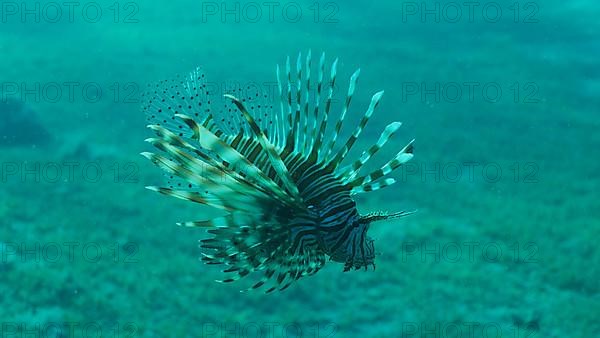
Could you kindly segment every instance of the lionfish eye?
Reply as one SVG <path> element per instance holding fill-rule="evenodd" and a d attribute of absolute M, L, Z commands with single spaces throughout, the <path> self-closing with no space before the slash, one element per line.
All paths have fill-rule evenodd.
<path fill-rule="evenodd" d="M 147 187 L 163 194 L 211 206 L 225 211 L 227 215 L 207 220 L 185 222 L 180 225 L 206 229 L 210 237 L 200 240 L 204 263 L 225 265 L 223 282 L 232 282 L 251 275 L 259 279 L 247 289 L 266 287 L 268 292 L 283 290 L 302 277 L 315 274 L 329 261 L 344 263 L 344 271 L 374 265 L 374 242 L 366 235 L 370 222 L 400 217 L 403 213 L 359 215 L 353 196 L 387 187 L 396 181 L 386 176 L 413 157 L 412 141 L 381 167 L 367 174 L 359 173 L 400 127 L 400 122 L 392 122 L 384 129 L 379 138 L 355 160 L 347 156 L 382 98 L 383 91 L 375 93 L 359 124 L 352 128 L 342 127 L 353 96 L 360 70 L 355 71 L 350 79 L 345 99 L 334 97 L 338 60 L 326 70 L 324 53 L 314 66 L 310 50 L 305 60 L 299 54 L 295 67 L 290 66 L 290 57 L 276 73 L 279 92 L 275 97 L 233 88 L 230 92 L 240 96 L 220 95 L 208 89 L 204 73 L 198 67 L 175 86 L 164 80 L 144 96 L 143 106 L 155 137 L 147 139 L 160 153 L 141 153 L 171 177 L 165 187 Z M 331 111 L 334 102 L 343 105 L 338 113 Z M 188 99 L 199 103 L 191 106 Z"/>

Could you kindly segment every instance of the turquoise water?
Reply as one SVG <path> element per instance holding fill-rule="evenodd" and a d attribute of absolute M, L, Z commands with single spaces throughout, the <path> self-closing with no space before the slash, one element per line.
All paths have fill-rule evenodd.
<path fill-rule="evenodd" d="M 1 93 L 0 114 L 0 316 L 2 337 L 25 337 L 27 333 L 47 337 L 205 337 L 600 337 L 600 286 L 599 213 L 600 165 L 594 154 L 600 145 L 598 133 L 600 29 L 600 6 L 591 1 L 497 1 L 470 3 L 443 1 L 385 1 L 362 3 L 357 1 L 223 2 L 177 0 L 163 3 L 134 1 L 51 2 L 47 1 L 3 1 L 0 10 Z M 364 148 L 375 142 L 389 121 L 404 122 L 397 134 L 381 152 L 378 165 L 394 155 L 409 141 L 416 138 L 414 159 L 394 173 L 396 185 L 357 197 L 360 212 L 419 210 L 411 217 L 374 224 L 370 230 L 377 249 L 376 270 L 343 272 L 343 264 L 329 263 L 314 276 L 303 278 L 285 291 L 265 295 L 262 291 L 239 293 L 243 283 L 219 284 L 220 269 L 199 263 L 198 240 L 206 237 L 202 229 L 177 227 L 176 222 L 203 219 L 215 214 L 210 208 L 159 195 L 143 188 L 164 181 L 160 171 L 138 153 L 152 148 L 142 140 L 151 136 L 139 104 L 148 84 L 202 66 L 214 91 L 225 94 L 232 84 L 251 85 L 267 91 L 276 89 L 275 65 L 310 51 L 316 56 L 325 51 L 327 65 L 339 56 L 338 80 L 332 114 L 340 113 L 350 75 L 360 66 L 361 74 L 348 116 L 347 134 L 364 113 L 374 92 L 386 90 L 376 113 L 347 161 L 352 162 Z"/>

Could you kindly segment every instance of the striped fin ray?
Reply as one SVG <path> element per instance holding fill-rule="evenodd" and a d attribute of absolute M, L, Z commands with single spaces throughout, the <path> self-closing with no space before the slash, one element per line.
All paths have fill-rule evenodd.
<path fill-rule="evenodd" d="M 178 163 L 163 156 L 152 153 L 146 152 L 140 154 L 152 161 L 168 172 L 179 176 L 195 184 L 204 185 L 207 181 L 212 182 L 219 180 L 223 181 L 231 178 L 222 174 L 224 173 L 217 170 L 217 169 L 198 159 L 195 158 L 193 162 L 187 159 L 183 159 L 183 152 L 178 155 L 176 148 L 172 146 L 164 140 L 155 138 L 149 138 L 145 140 L 152 144 L 157 148 L 170 154 L 175 156 L 179 162 Z M 237 181 L 234 185 L 240 185 Z M 188 165 L 182 164 L 184 163 L 188 163 Z"/>
<path fill-rule="evenodd" d="M 199 150 L 183 139 L 169 130 L 159 125 L 148 125 L 147 127 L 155 132 L 161 139 L 163 141 L 178 147 L 183 147 L 193 152 L 197 155 L 204 161 L 206 161 L 209 165 L 218 169 L 224 172 L 228 171 L 226 168 L 210 157 L 210 156 Z M 153 139 L 149 139 L 146 141 L 150 140 L 153 145 L 157 146 L 158 142 Z M 166 151 L 164 148 L 158 148 L 161 150 Z M 242 176 L 237 175 L 238 178 Z M 197 125 L 195 128 L 199 128 Z"/>
<path fill-rule="evenodd" d="M 279 128 L 277 127 L 279 122 L 279 116 L 277 115 L 275 115 L 274 119 L 275 121 L 275 125 L 271 135 L 270 136 L 272 137 L 274 146 L 278 146 L 279 144 L 280 135 L 279 134 Z"/>
<path fill-rule="evenodd" d="M 287 90 L 287 105 L 288 109 L 287 116 L 287 120 L 289 129 L 287 133 L 286 139 L 286 143 L 285 147 L 290 153 L 294 145 L 294 138 L 293 138 L 295 126 L 292 116 L 293 116 L 292 111 L 292 104 L 291 81 L 291 71 L 290 60 L 289 55 L 286 59 L 286 74 L 287 82 L 286 86 Z"/>
<path fill-rule="evenodd" d="M 229 95 L 225 95 L 235 103 L 238 108 L 243 114 L 263 149 L 268 155 L 272 165 L 275 170 L 294 200 L 300 202 L 301 200 L 298 189 L 286 167 L 278 153 L 275 150 L 273 146 L 262 132 L 244 106 L 238 99 Z"/>
<path fill-rule="evenodd" d="M 210 193 L 204 194 L 199 192 L 162 187 L 148 186 L 145 188 L 162 194 L 186 200 L 224 210 L 230 213 L 235 212 L 242 212 L 246 214 L 253 214 L 261 211 L 261 209 L 257 207 L 260 203 L 252 203 L 252 201 L 257 201 L 247 198 L 242 198 L 234 193 L 226 195 L 214 195 Z"/>
<path fill-rule="evenodd" d="M 269 129 L 273 128 L 273 117 L 274 119 L 273 107 L 269 95 L 256 85 L 251 83 L 245 86 L 238 82 L 232 82 L 223 84 L 223 89 L 225 93 L 238 97 L 249 109 L 260 128 L 270 135 Z M 253 135 L 248 125 L 242 115 L 231 101 L 226 99 L 221 95 L 219 98 L 221 110 L 215 116 L 213 122 L 223 126 L 224 131 L 227 136 L 237 135 L 241 129 L 246 136 Z"/>
<path fill-rule="evenodd" d="M 227 175 L 241 184 L 252 188 L 257 191 L 255 193 L 261 192 L 268 195 L 276 197 L 267 192 L 268 190 L 250 182 L 239 173 L 224 165 L 216 161 L 206 154 L 193 146 L 173 133 L 161 126 L 153 125 L 147 126 L 156 132 L 160 136 L 163 141 L 178 147 L 183 147 L 193 152 L 200 157 L 202 161 L 206 162 L 206 165 L 202 167 L 198 166 L 194 169 L 200 170 L 200 173 L 210 173 L 215 169 L 217 174 Z M 163 151 L 169 151 L 162 143 L 156 139 L 148 139 L 152 144 Z M 171 155 L 178 155 L 176 153 Z M 198 125 L 196 128 L 200 128 Z"/>
<path fill-rule="evenodd" d="M 356 187 L 351 190 L 351 194 L 355 194 L 375 191 L 384 188 L 393 184 L 397 181 L 396 180 L 392 178 L 388 178 L 378 182 L 374 182 L 366 184 Z"/>
<path fill-rule="evenodd" d="M 286 129 L 286 124 L 287 120 L 286 115 L 284 104 L 285 100 L 283 92 L 283 88 L 281 80 L 280 69 L 279 64 L 276 67 L 276 73 L 280 105 L 280 121 L 278 121 L 278 126 L 281 126 L 278 129 L 278 135 L 279 135 L 277 144 L 281 147 L 285 146 L 285 141 L 284 137 Z"/>
<path fill-rule="evenodd" d="M 301 152 L 308 152 L 310 147 L 308 139 L 309 133 L 308 126 L 309 128 L 309 105 L 311 85 L 311 75 L 312 59 L 312 55 L 311 50 L 309 50 L 306 59 L 306 73 L 304 107 L 304 124 L 302 145 Z"/>
<path fill-rule="evenodd" d="M 165 171 L 172 173 L 194 183 L 200 187 L 209 191 L 210 193 L 201 194 L 195 191 L 185 191 L 178 189 L 164 188 L 151 186 L 146 188 L 154 191 L 199 203 L 230 211 L 233 210 L 239 210 L 249 212 L 256 212 L 255 205 L 261 200 L 269 200 L 268 196 L 259 197 L 246 193 L 249 189 L 244 189 L 240 184 L 229 184 L 226 180 L 206 174 L 202 176 L 186 167 L 168 159 L 163 156 L 151 153 L 145 152 L 141 154 L 150 160 Z"/>
<path fill-rule="evenodd" d="M 258 259 L 244 263 L 244 268 L 252 272 L 262 270 L 264 272 L 261 278 L 250 287 L 241 292 L 253 290 L 262 287 L 269 287 L 264 293 L 269 293 L 276 290 L 283 291 L 302 276 L 307 276 L 315 273 L 324 265 L 326 261 L 324 253 L 308 248 L 303 248 L 302 252 L 291 252 L 287 245 L 289 245 L 286 234 L 279 233 L 254 244 L 253 248 L 259 249 L 263 247 L 275 247 L 270 254 L 262 256 Z M 236 262 L 223 262 L 229 265 L 240 265 Z M 233 272 L 238 271 L 238 266 L 227 270 Z M 232 280 L 236 280 L 239 277 L 234 275 Z"/>
<path fill-rule="evenodd" d="M 326 161 L 335 147 L 335 143 L 338 138 L 341 128 L 347 112 L 353 96 L 360 71 L 358 68 L 352 75 L 350 81 L 346 98 L 343 109 L 341 115 L 336 124 L 333 136 L 330 141 L 329 145 L 326 148 L 326 153 L 324 157 L 324 161 Z"/>
<path fill-rule="evenodd" d="M 399 129 L 402 124 L 399 122 L 393 122 L 387 126 L 382 134 L 376 143 L 362 153 L 358 160 L 357 159 L 354 163 L 339 170 L 342 174 L 338 176 L 343 176 L 347 180 L 354 178 L 358 173 L 364 164 L 370 160 L 388 141 L 395 133 Z"/>
<path fill-rule="evenodd" d="M 152 186 L 145 187 L 150 190 L 158 192 L 165 195 L 193 202 L 210 206 L 216 208 L 224 210 L 229 211 L 235 210 L 232 205 L 221 200 L 205 196 L 197 192 L 178 190 L 169 188 Z"/>
<path fill-rule="evenodd" d="M 352 187 L 356 187 L 360 185 L 364 185 L 371 182 L 376 180 L 388 174 L 403 164 L 410 160 L 413 156 L 413 140 L 402 149 L 394 158 L 389 161 L 379 169 L 376 170 L 367 175 L 359 177 L 347 183 Z"/>
<path fill-rule="evenodd" d="M 195 221 L 181 222 L 176 224 L 178 225 L 188 227 L 197 227 L 216 228 L 220 228 L 229 227 L 236 224 L 242 224 L 251 222 L 255 217 L 243 213 L 235 212 L 227 215 L 213 218 L 214 219 L 199 221 Z"/>
<path fill-rule="evenodd" d="M 319 61 L 319 65 L 317 78 L 316 93 L 314 101 L 313 122 L 311 134 L 311 144 L 308 150 L 308 153 L 312 155 L 315 149 L 316 141 L 318 134 L 317 128 L 320 112 L 320 104 L 321 96 L 323 85 L 324 72 L 325 64 L 325 53 L 322 53 Z"/>
<path fill-rule="evenodd" d="M 325 108 L 319 129 L 319 131 L 312 150 L 310 157 L 316 160 L 320 160 L 322 158 L 323 150 L 322 145 L 324 141 L 325 136 L 325 132 L 327 128 L 328 118 L 329 113 L 336 79 L 338 58 L 334 60 L 336 61 L 333 62 L 330 74 L 329 91 L 325 103 Z"/>
<path fill-rule="evenodd" d="M 274 156 L 275 158 L 273 163 L 277 163 L 278 165 L 272 165 L 274 169 L 283 167 L 285 171 L 285 166 L 263 133 L 240 101 L 229 95 L 225 96 L 234 100 L 236 106 L 244 114 L 244 118 L 249 119 L 248 122 L 253 133 L 260 133 L 256 135 L 259 141 L 263 140 L 265 144 L 261 145 L 270 156 Z M 232 177 L 245 186 L 251 188 L 245 190 L 246 193 L 252 193 L 252 189 L 256 190 L 255 194 L 259 192 L 270 195 L 268 190 L 256 184 L 258 183 L 253 183 L 242 177 L 236 172 L 227 167 L 214 162 L 212 164 L 221 172 Z M 170 152 L 179 158 L 183 158 L 184 161 L 194 162 L 194 159 L 176 148 L 171 148 Z M 178 118 L 189 121 L 185 124 L 190 124 L 195 129 L 200 129 L 201 127 L 195 124 L 195 122 L 185 115 L 177 115 Z M 297 189 L 293 183 L 290 183 L 292 188 L 291 191 L 292 197 L 297 198 Z M 281 196 L 275 195 L 271 197 L 286 203 L 286 199 L 282 199 Z M 187 143 L 186 147 L 193 150 L 197 153 L 202 153 Z M 264 176 L 262 167 L 257 167 L 260 176 Z M 227 144 L 237 152 L 238 149 L 233 148 L 234 141 Z M 231 136 L 230 138 L 240 138 L 242 134 L 238 134 L 236 137 Z M 212 166 L 208 166 L 203 169 L 206 170 L 211 170 Z M 245 162 L 250 163 L 244 156 L 241 156 Z M 234 162 L 228 165 L 234 167 L 235 167 Z M 204 168 L 197 167 L 196 170 L 201 170 Z M 256 160 L 251 164 L 257 165 Z M 244 191 L 238 191 L 239 193 L 243 193 Z M 251 141 L 251 139 L 246 139 L 247 141 Z M 287 182 L 291 182 L 290 178 Z"/>
<path fill-rule="evenodd" d="M 286 268 L 282 270 L 278 266 L 278 264 L 264 264 L 269 267 L 260 280 L 242 292 L 250 291 L 264 286 L 267 287 L 268 281 L 271 280 L 272 284 L 264 293 L 270 293 L 276 290 L 283 291 L 295 281 L 304 276 L 312 275 L 319 271 L 325 264 L 326 259 L 325 254 L 309 251 L 304 255 L 300 256 L 296 256 L 294 260 L 285 264 Z M 277 278 L 273 278 L 278 270 Z"/>
<path fill-rule="evenodd" d="M 176 169 L 175 174 L 191 182 L 200 186 L 206 186 L 207 181 L 213 183 L 210 187 L 212 193 L 216 193 L 224 188 L 226 188 L 238 194 L 249 195 L 261 198 L 265 198 L 271 196 L 262 189 L 242 178 L 237 173 L 221 169 L 220 167 L 213 166 L 208 163 L 194 157 L 178 148 L 173 146 L 165 141 L 160 139 L 151 138 L 146 140 L 159 149 L 173 156 L 180 164 Z M 155 159 L 159 156 L 150 153 Z M 147 158 L 148 153 L 142 153 Z"/>
<path fill-rule="evenodd" d="M 293 260 L 285 262 L 282 267 L 281 262 L 273 261 L 274 257 L 269 257 L 263 264 L 267 269 L 260 280 L 241 292 L 245 292 L 257 289 L 263 287 L 268 287 L 264 293 L 270 293 L 276 290 L 282 291 L 286 289 L 295 281 L 302 277 L 314 274 L 326 263 L 325 255 L 314 254 L 314 255 L 308 254 L 304 256 L 293 256 Z M 269 281 L 272 281 L 269 286 Z"/>
<path fill-rule="evenodd" d="M 289 265 L 291 264 L 286 261 L 294 257 L 288 257 L 285 251 L 285 233 L 273 234 L 266 236 L 249 236 L 249 234 L 260 234 L 264 226 L 251 225 L 247 226 L 241 224 L 254 224 L 248 220 L 243 221 L 236 217 L 223 216 L 213 221 L 199 222 L 193 225 L 206 225 L 212 222 L 220 225 L 209 230 L 215 237 L 201 240 L 201 248 L 215 251 L 211 254 L 204 254 L 203 261 L 212 264 L 224 264 L 228 266 L 223 272 L 232 274 L 219 282 L 230 283 L 257 271 L 264 271 L 261 279 L 247 290 L 255 289 L 260 287 L 276 276 L 276 285 L 281 285 L 285 276 L 289 273 Z M 266 291 L 270 292 L 278 287 L 274 287 Z"/>
<path fill-rule="evenodd" d="M 374 212 L 361 216 L 360 222 L 365 222 L 369 223 L 386 220 L 396 219 L 408 216 L 413 214 L 417 212 L 417 209 L 412 211 L 405 211 L 395 212 L 391 214 L 384 212 Z"/>
<path fill-rule="evenodd" d="M 198 126 L 200 133 L 199 143 L 203 147 L 212 151 L 224 160 L 228 162 L 230 167 L 243 167 L 245 174 L 259 185 L 278 196 L 283 201 L 293 205 L 294 201 L 274 182 L 252 163 L 243 156 L 235 149 L 207 129 L 202 126 Z"/>
<path fill-rule="evenodd" d="M 354 131 L 345 144 L 342 149 L 340 149 L 335 157 L 331 160 L 330 165 L 337 167 L 352 147 L 355 142 L 368 122 L 379 102 L 384 92 L 385 91 L 380 91 L 373 95 L 369 107 L 367 111 Z"/>
<path fill-rule="evenodd" d="M 294 148 L 296 152 L 300 150 L 299 147 L 301 146 L 300 142 L 301 120 L 300 122 L 301 114 L 301 96 L 302 92 L 301 88 L 302 84 L 302 55 L 303 54 L 299 53 L 297 58 L 296 67 L 296 72 L 297 76 L 295 89 L 296 103 L 296 112 L 294 118 L 294 130 L 293 128 L 294 136 Z"/>

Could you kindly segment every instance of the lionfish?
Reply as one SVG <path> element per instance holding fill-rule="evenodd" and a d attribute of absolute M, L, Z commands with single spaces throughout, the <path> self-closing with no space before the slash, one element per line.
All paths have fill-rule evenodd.
<path fill-rule="evenodd" d="M 388 141 L 401 125 L 398 121 L 388 125 L 375 144 L 363 151 L 361 156 L 347 165 L 342 164 L 381 100 L 383 91 L 374 94 L 364 115 L 349 137 L 343 140 L 340 133 L 354 93 L 360 70 L 356 70 L 351 77 L 343 107 L 334 126 L 329 120 L 336 78 L 338 59 L 334 61 L 325 80 L 325 53 L 320 56 L 315 82 L 311 79 L 312 61 L 310 50 L 305 59 L 298 55 L 294 74 L 288 56 L 283 75 L 278 64 L 276 69 L 279 107 L 278 113 L 266 95 L 236 96 L 242 88 L 220 97 L 220 109 L 212 110 L 216 103 L 211 101 L 211 91 L 200 68 L 195 69 L 189 75 L 153 84 L 145 95 L 142 108 L 156 137 L 146 139 L 162 154 L 146 152 L 141 154 L 166 172 L 169 182 L 167 187 L 148 186 L 148 189 L 167 195 L 224 210 L 226 215 L 207 220 L 185 222 L 178 225 L 205 228 L 212 237 L 200 240 L 201 260 L 207 264 L 222 264 L 227 277 L 219 282 L 233 282 L 249 275 L 256 276 L 250 290 L 265 286 L 267 293 L 285 289 L 295 280 L 317 273 L 329 260 L 344 264 L 344 271 L 375 266 L 374 240 L 366 234 L 372 222 L 404 217 L 414 212 L 403 211 L 390 214 L 378 212 L 361 215 L 357 210 L 354 195 L 377 190 L 393 184 L 395 180 L 386 176 L 413 157 L 413 140 L 377 170 L 362 175 L 358 172 Z"/>

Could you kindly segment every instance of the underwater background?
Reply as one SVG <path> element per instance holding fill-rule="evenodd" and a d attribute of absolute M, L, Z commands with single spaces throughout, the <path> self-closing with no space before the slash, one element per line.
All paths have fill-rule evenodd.
<path fill-rule="evenodd" d="M 0 14 L 0 329 L 3 337 L 156 337 L 600 337 L 600 204 L 599 118 L 600 97 L 600 4 L 592 1 L 357 1 L 301 0 L 277 2 L 227 1 L 1 1 Z M 275 66 L 310 50 L 315 56 L 325 51 L 328 64 L 338 57 L 338 91 L 332 111 L 340 112 L 350 74 L 360 66 L 361 75 L 348 118 L 359 120 L 376 90 L 386 92 L 357 149 L 373 144 L 387 123 L 400 120 L 404 124 L 380 158 L 389 158 L 414 137 L 416 157 L 393 176 L 400 182 L 391 187 L 358 198 L 360 212 L 418 210 L 414 216 L 373 225 L 370 231 L 377 248 L 376 270 L 342 272 L 343 264 L 328 263 L 317 275 L 300 280 L 285 291 L 266 295 L 261 291 L 240 294 L 238 283 L 218 284 L 219 269 L 199 263 L 198 240 L 207 236 L 202 229 L 177 227 L 175 222 L 207 218 L 215 212 L 204 206 L 161 196 L 143 188 L 163 181 L 160 171 L 138 154 L 150 148 L 143 140 L 150 136 L 139 102 L 146 85 L 202 66 L 211 85 L 224 94 L 232 83 L 270 91 L 276 87 Z"/>

